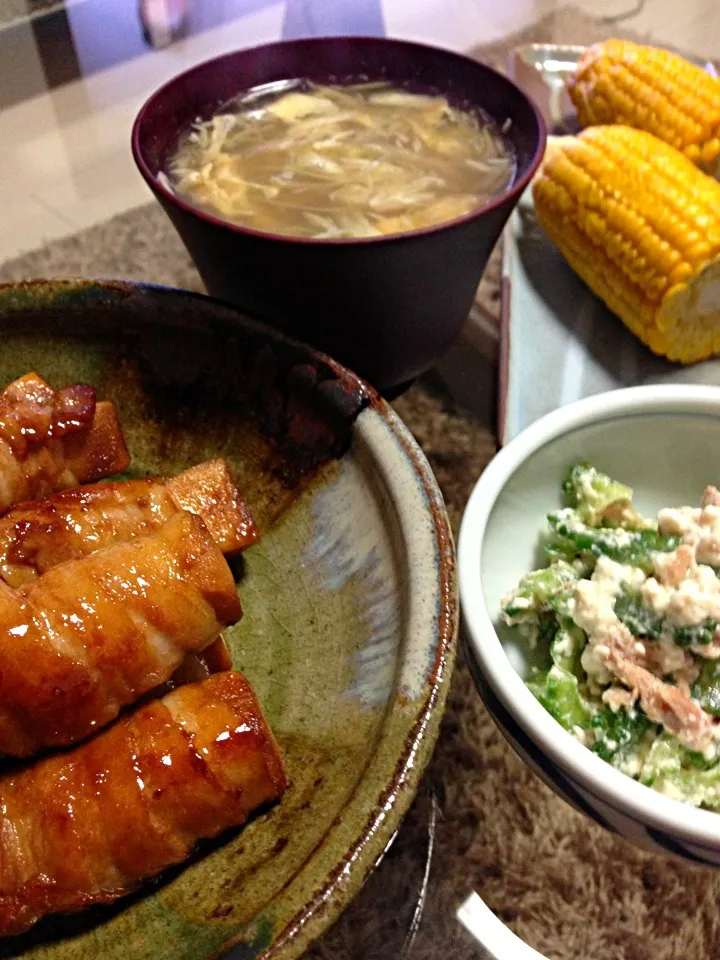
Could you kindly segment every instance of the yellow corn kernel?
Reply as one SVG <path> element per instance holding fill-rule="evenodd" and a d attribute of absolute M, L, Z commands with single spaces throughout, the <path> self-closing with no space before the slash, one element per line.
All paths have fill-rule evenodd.
<path fill-rule="evenodd" d="M 552 138 L 532 190 L 538 222 L 578 274 L 620 319 L 654 352 L 686 364 L 720 353 L 720 184 L 693 165 L 682 153 L 645 131 L 619 126 L 590 126 L 577 136 Z"/>
<path fill-rule="evenodd" d="M 574 75 L 568 83 L 568 89 L 582 126 L 619 124 L 645 130 L 679 149 L 690 160 L 712 175 L 720 174 L 720 82 L 701 68 L 666 50 L 615 39 L 591 46 L 581 58 Z"/>

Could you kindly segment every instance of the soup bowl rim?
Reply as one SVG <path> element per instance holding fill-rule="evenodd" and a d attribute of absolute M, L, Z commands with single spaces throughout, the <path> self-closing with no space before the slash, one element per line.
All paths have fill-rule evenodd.
<path fill-rule="evenodd" d="M 509 78 L 484 62 L 438 46 L 384 37 L 362 36 L 326 36 L 274 42 L 236 50 L 205 60 L 174 76 L 148 97 L 135 118 L 131 134 L 131 147 L 134 160 L 149 187 L 167 202 L 213 226 L 226 228 L 235 233 L 286 244 L 298 244 L 318 246 L 347 246 L 384 244 L 403 239 L 427 236 L 470 223 L 486 214 L 493 212 L 509 201 L 513 202 L 522 195 L 537 170 L 545 151 L 547 132 L 545 121 L 535 103 Z M 487 202 L 474 208 L 467 214 L 426 227 L 376 236 L 347 238 L 322 238 L 303 237 L 257 230 L 213 215 L 185 200 L 163 183 L 158 174 L 153 172 L 145 158 L 142 145 L 143 127 L 152 108 L 173 87 L 182 80 L 187 80 L 206 69 L 210 64 L 232 60 L 242 54 L 280 48 L 310 46 L 323 42 L 329 43 L 347 41 L 360 45 L 371 44 L 410 48 L 421 54 L 429 52 L 439 53 L 450 60 L 468 63 L 474 67 L 491 74 L 503 84 L 512 88 L 528 104 L 537 124 L 537 141 L 533 155 L 521 176 L 514 176 L 509 186 Z M 478 102 L 474 105 L 483 109 L 483 104 Z"/>

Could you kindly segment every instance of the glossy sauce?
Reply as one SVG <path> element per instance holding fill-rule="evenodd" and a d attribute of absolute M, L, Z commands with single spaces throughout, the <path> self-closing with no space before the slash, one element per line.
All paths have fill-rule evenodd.
<path fill-rule="evenodd" d="M 201 516 L 213 538 L 225 553 L 232 554 L 256 542 L 258 533 L 248 507 L 242 499 L 224 462 L 218 460 L 200 464 L 170 479 L 150 479 L 100 483 L 61 492 L 42 501 L 20 504 L 0 519 L 0 577 L 15 588 L 29 582 L 60 563 L 85 556 L 100 548 L 150 534 L 182 509 Z"/>
<path fill-rule="evenodd" d="M 0 394 L 0 438 L 8 444 L 16 458 L 23 459 L 33 445 L 42 443 L 54 437 L 61 438 L 70 433 L 84 429 L 91 423 L 95 409 L 95 390 L 90 387 L 78 385 L 55 391 L 39 378 L 29 375 L 12 384 Z"/>
<path fill-rule="evenodd" d="M 16 591 L 0 583 L 0 639 L 5 632 L 9 642 L 0 644 L 0 753 L 23 757 L 48 746 L 71 744 L 114 719 L 121 708 L 168 679 L 188 654 L 212 644 L 222 630 L 242 616 L 235 584 L 227 563 L 200 520 L 187 513 L 177 513 L 153 535 L 110 546 L 81 559 L 60 564 Z"/>
<path fill-rule="evenodd" d="M 0 809 L 5 827 L 0 833 L 0 935 L 21 933 L 47 913 L 78 910 L 92 903 L 106 903 L 133 890 L 139 882 L 186 858 L 196 841 L 242 823 L 257 806 L 281 797 L 287 785 L 281 757 L 254 696 L 243 676 L 229 672 L 183 688 L 120 719 L 113 727 L 72 751 L 53 755 L 13 775 L 0 778 Z"/>

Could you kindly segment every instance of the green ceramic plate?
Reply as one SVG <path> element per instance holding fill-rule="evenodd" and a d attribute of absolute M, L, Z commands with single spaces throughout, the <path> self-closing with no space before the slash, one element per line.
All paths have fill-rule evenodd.
<path fill-rule="evenodd" d="M 46 960 L 204 960 L 230 951 L 234 958 L 294 958 L 338 916 L 389 844 L 408 805 L 436 738 L 454 659 L 457 613 L 453 544 L 440 493 L 424 457 L 390 408 L 356 377 L 328 360 L 211 300 L 178 291 L 115 282 L 53 281 L 0 287 L 0 385 L 33 369 L 56 386 L 85 382 L 116 404 L 132 455 L 132 473 L 173 473 L 213 455 L 226 457 L 255 512 L 263 537 L 235 568 L 245 618 L 226 633 L 233 660 L 252 682 L 283 749 L 292 786 L 281 803 L 238 831 L 202 847 L 193 860 L 117 906 L 42 922 L 31 934 L 0 943 L 0 956 L 23 956 Z"/>

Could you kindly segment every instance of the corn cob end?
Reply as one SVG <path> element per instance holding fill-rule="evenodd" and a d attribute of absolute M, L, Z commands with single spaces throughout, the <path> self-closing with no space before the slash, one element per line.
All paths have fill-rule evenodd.
<path fill-rule="evenodd" d="M 579 136 L 558 138 L 548 151 L 532 188 L 538 222 L 572 268 L 641 341 L 657 354 L 687 365 L 720 353 L 720 184 L 700 172 L 683 154 L 644 131 L 621 126 L 598 126 L 585 129 Z"/>
<path fill-rule="evenodd" d="M 647 345 L 656 353 L 683 364 L 692 364 L 720 354 L 720 262 L 714 261 L 709 263 L 687 282 L 678 284 L 667 292 L 662 302 L 654 325 L 648 332 Z"/>

